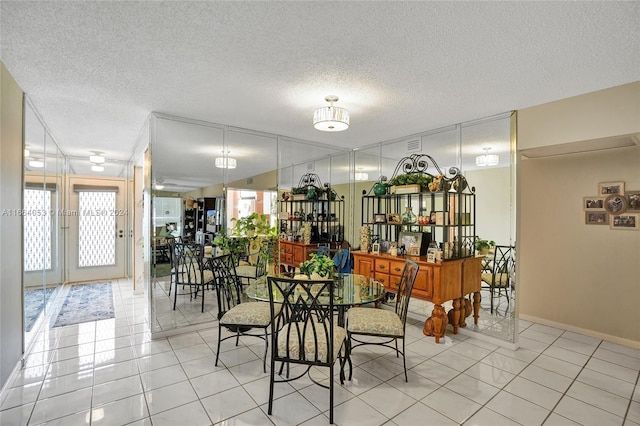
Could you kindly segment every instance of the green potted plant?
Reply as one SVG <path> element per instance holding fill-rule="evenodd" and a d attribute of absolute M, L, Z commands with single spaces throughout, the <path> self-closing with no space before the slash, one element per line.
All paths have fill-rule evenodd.
<path fill-rule="evenodd" d="M 395 177 L 389 182 L 390 185 L 397 186 L 411 185 L 415 184 L 420 185 L 420 191 L 425 192 L 429 192 L 429 184 L 432 179 L 430 175 L 422 173 L 410 173 L 406 174 L 402 174 Z"/>
<path fill-rule="evenodd" d="M 334 274 L 335 268 L 333 261 L 329 256 L 323 255 L 319 255 L 316 253 L 311 254 L 309 259 L 300 264 L 300 272 L 312 279 L 323 279 L 332 278 Z"/>
<path fill-rule="evenodd" d="M 476 237 L 475 242 L 475 248 L 479 255 L 484 255 L 488 254 L 490 250 L 492 250 L 495 246 L 495 242 L 490 240 L 482 239 L 478 237 Z"/>

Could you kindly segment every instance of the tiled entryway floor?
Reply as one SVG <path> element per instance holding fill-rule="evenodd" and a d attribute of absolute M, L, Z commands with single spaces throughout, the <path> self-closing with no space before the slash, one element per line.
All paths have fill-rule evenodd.
<path fill-rule="evenodd" d="M 13 378 L 1 398 L 0 425 L 166 425 L 177 426 L 218 424 L 285 425 L 328 425 L 328 391 L 315 385 L 306 377 L 290 384 L 277 385 L 273 416 L 266 415 L 269 375 L 262 372 L 262 343 L 256 339 L 246 339 L 236 348 L 231 341 L 223 342 L 222 365 L 214 366 L 217 328 L 151 341 L 146 332 L 145 296 L 132 295 L 129 281 L 122 280 L 115 285 L 116 319 L 47 330 L 39 335 L 23 369 Z M 448 334 L 439 345 L 422 334 L 422 322 L 409 320 L 407 327 L 409 382 L 404 381 L 401 359 L 381 348 L 358 348 L 352 357 L 355 366 L 353 381 L 335 388 L 335 422 L 339 425 L 575 425 L 640 425 L 640 351 L 556 328 L 520 321 L 520 349 L 512 351 L 460 334 Z M 319 369 L 313 375 L 320 379 L 325 373 Z"/>

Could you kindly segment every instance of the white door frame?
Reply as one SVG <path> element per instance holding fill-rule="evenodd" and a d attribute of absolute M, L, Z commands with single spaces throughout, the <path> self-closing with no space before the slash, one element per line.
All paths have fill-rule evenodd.
<path fill-rule="evenodd" d="M 130 240 L 129 219 L 127 205 L 128 181 L 122 178 L 100 178 L 71 175 L 68 179 L 68 201 L 67 208 L 63 213 L 68 233 L 66 240 L 67 282 L 74 282 L 115 279 L 127 276 L 129 261 L 127 257 L 129 253 L 128 244 Z M 79 216 L 93 214 L 111 216 L 116 220 L 116 239 L 115 265 L 91 267 L 79 267 Z M 74 185 L 85 185 L 85 189 L 89 190 L 93 187 L 108 187 L 117 188 L 116 201 L 116 208 L 111 211 L 80 211 L 78 206 L 79 200 L 78 192 L 74 190 Z"/>

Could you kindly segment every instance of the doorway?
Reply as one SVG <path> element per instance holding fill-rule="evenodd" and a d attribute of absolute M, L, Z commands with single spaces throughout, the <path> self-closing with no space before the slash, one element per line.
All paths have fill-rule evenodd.
<path fill-rule="evenodd" d="M 69 210 L 63 212 L 69 233 L 67 240 L 67 277 L 69 282 L 93 281 L 124 277 L 126 273 L 126 248 L 127 234 L 126 230 L 128 214 L 125 199 L 126 187 L 124 179 L 90 179 L 78 177 L 69 177 Z"/>

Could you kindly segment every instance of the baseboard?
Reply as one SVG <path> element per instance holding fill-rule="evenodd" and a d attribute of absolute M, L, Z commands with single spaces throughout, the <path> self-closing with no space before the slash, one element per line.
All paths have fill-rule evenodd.
<path fill-rule="evenodd" d="M 640 349 L 640 341 L 637 341 L 591 330 L 573 326 L 529 315 L 519 314 L 519 318 L 528 321 L 577 333 L 592 337 L 613 343 L 618 344 L 636 349 Z"/>

